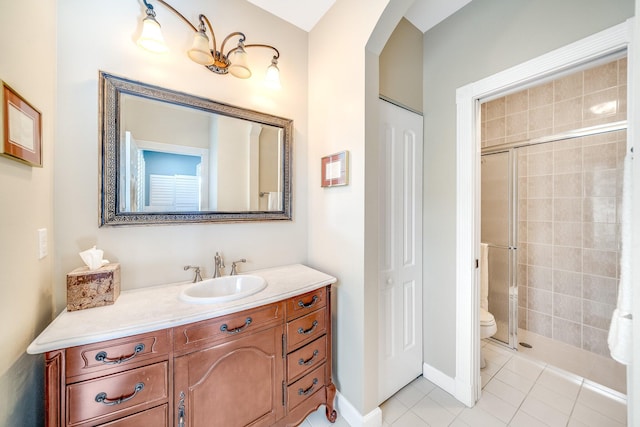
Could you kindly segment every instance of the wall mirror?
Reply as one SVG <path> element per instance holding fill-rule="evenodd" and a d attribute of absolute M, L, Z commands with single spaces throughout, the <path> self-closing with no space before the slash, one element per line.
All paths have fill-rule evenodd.
<path fill-rule="evenodd" d="M 219 103 L 211 100 L 142 83 L 101 72 L 99 81 L 101 152 L 101 226 L 174 223 L 291 220 L 291 172 L 292 120 Z"/>

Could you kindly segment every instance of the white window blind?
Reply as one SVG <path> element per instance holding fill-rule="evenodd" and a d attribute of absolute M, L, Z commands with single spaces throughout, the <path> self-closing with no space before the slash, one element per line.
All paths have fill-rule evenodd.
<path fill-rule="evenodd" d="M 151 174 L 150 178 L 149 209 L 153 211 L 196 211 L 200 209 L 200 178 L 196 176 L 175 175 L 171 176 L 167 175 L 157 175 Z"/>

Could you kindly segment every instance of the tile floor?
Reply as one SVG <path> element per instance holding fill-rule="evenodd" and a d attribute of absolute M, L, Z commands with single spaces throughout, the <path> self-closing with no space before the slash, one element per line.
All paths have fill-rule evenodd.
<path fill-rule="evenodd" d="M 467 408 L 450 395 L 423 377 L 419 377 L 381 405 L 384 427 L 436 427 L 441 426 L 464 427 L 480 427 L 503 426 L 526 427 L 566 426 L 573 427 L 624 427 L 626 423 L 626 398 L 622 394 L 587 380 L 491 342 L 483 342 L 483 351 L 488 365 L 482 372 L 482 398 L 473 408 Z M 324 416 L 324 406 L 318 411 L 310 415 L 301 426 L 307 427 L 326 427 L 331 425 Z M 349 427 L 348 423 L 339 416 L 334 427 Z"/>

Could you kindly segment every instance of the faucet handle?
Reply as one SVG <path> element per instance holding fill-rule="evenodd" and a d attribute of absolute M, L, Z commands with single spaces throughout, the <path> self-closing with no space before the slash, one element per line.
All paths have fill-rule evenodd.
<path fill-rule="evenodd" d="M 195 266 L 187 265 L 188 266 L 184 266 L 184 270 L 186 271 L 190 269 L 194 269 L 195 275 L 193 282 L 194 283 L 200 281 L 202 281 L 202 278 L 199 266 Z"/>
<path fill-rule="evenodd" d="M 238 273 L 237 270 L 237 264 L 240 263 L 244 263 L 247 261 L 244 258 L 233 262 L 232 261 L 232 266 L 231 270 L 230 275 L 235 275 Z"/>

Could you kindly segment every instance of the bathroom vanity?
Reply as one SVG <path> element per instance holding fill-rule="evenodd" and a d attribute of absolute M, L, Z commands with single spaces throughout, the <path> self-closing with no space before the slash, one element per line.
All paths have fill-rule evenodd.
<path fill-rule="evenodd" d="M 326 405 L 326 417 L 332 422 L 338 417 L 333 404 L 336 390 L 331 377 L 331 286 L 337 279 L 301 264 L 252 272 L 267 281 L 267 287 L 259 293 L 239 300 L 216 304 L 192 304 L 181 301 L 178 296 L 187 284 L 163 286 L 122 293 L 115 305 L 74 312 L 64 312 L 29 346 L 28 353 L 45 353 L 45 397 L 47 426 L 173 426 L 177 427 L 222 426 L 296 426 L 322 405 Z"/>

